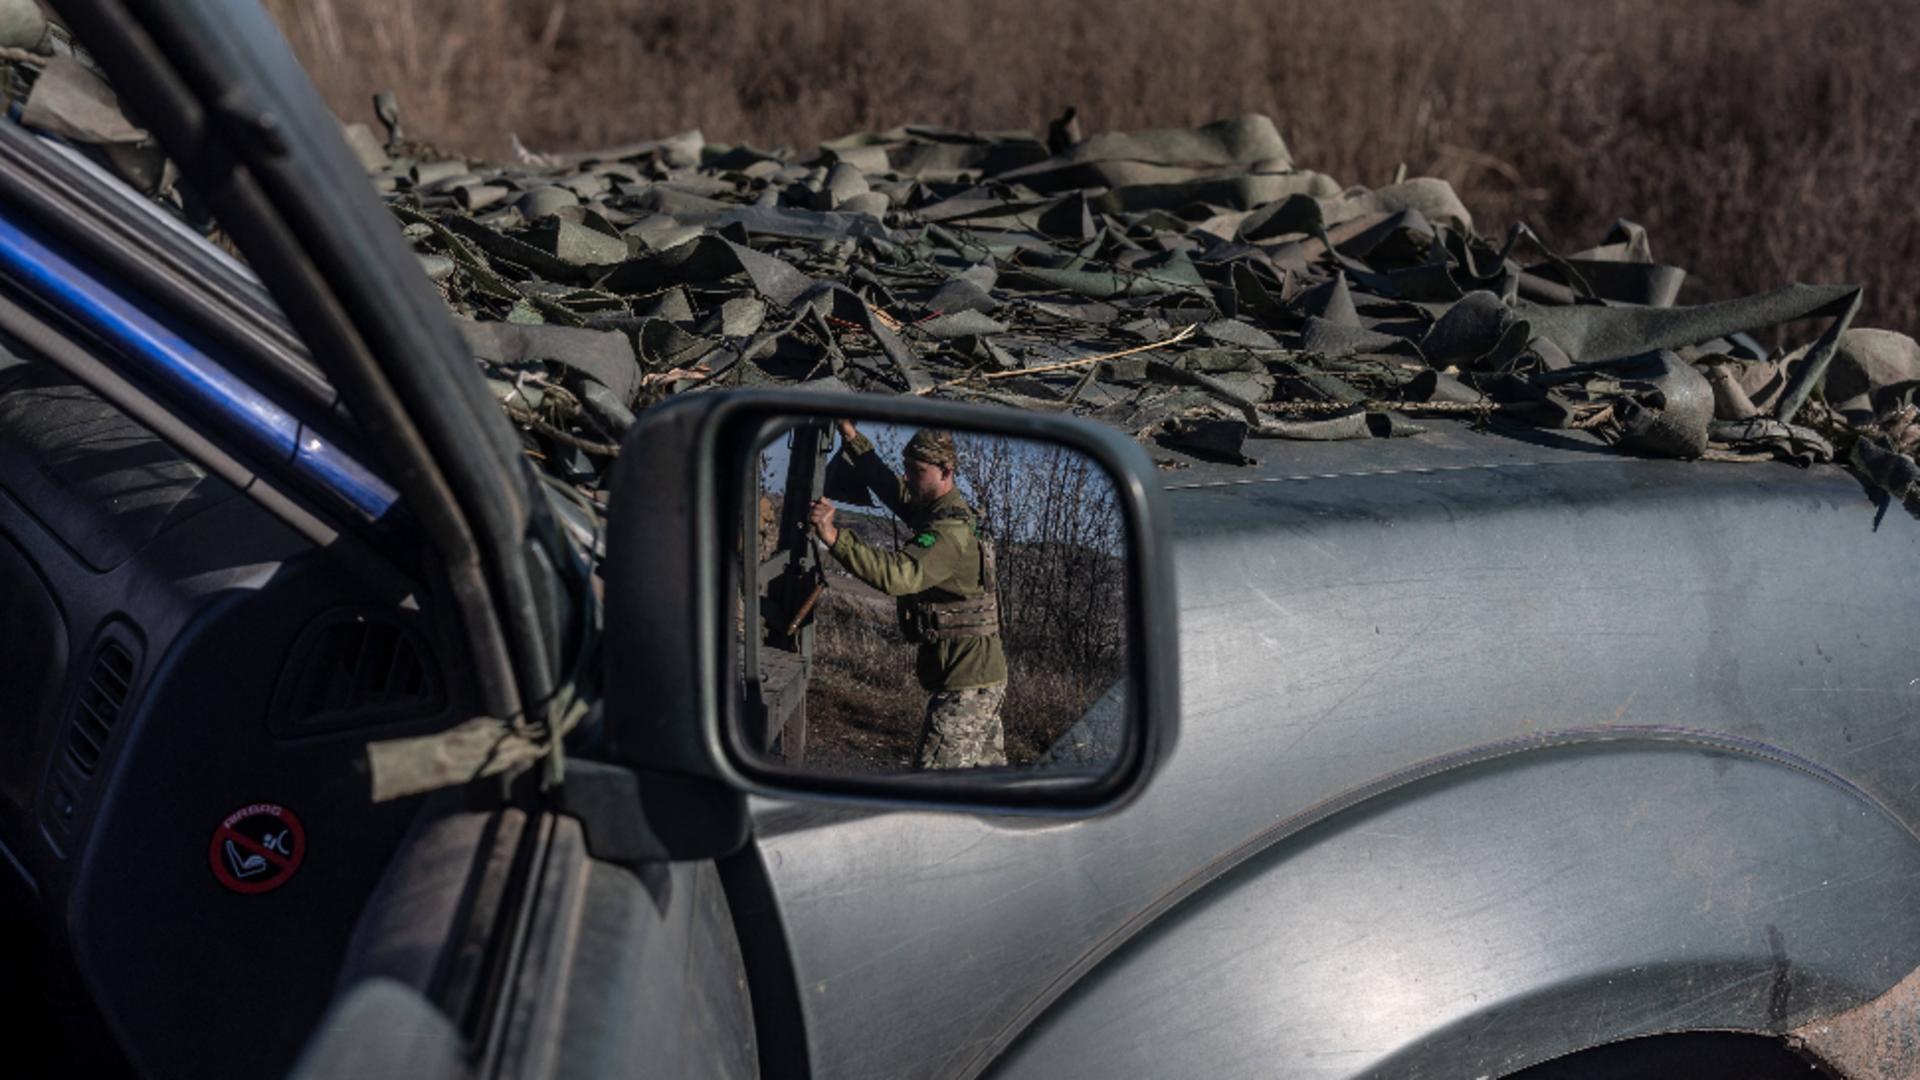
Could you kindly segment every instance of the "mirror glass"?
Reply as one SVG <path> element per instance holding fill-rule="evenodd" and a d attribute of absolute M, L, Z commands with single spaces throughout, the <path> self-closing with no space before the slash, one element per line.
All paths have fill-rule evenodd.
<path fill-rule="evenodd" d="M 741 518 L 738 617 L 740 742 L 765 763 L 838 774 L 921 774 L 965 769 L 967 775 L 1104 774 L 1120 754 L 1127 727 L 1128 527 L 1111 477 L 1094 459 L 1070 447 L 996 435 L 807 416 L 768 422 L 756 442 Z"/>

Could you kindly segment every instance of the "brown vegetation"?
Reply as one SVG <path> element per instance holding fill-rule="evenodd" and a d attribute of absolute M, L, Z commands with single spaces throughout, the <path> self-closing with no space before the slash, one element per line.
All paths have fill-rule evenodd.
<path fill-rule="evenodd" d="M 1757 291 L 1791 280 L 1867 282 L 1862 324 L 1920 330 L 1920 301 L 1906 283 L 1920 238 L 1910 187 L 1920 136 L 1920 53 L 1911 46 L 1912 5 L 1901 0 L 1627 0 L 1588 4 L 1498 0 L 1138 0 L 1045 4 L 1024 0 L 700 0 L 268 0 L 336 110 L 364 119 L 371 90 L 397 89 L 416 133 L 469 154 L 504 155 L 509 131 L 537 150 L 606 144 L 699 127 L 713 140 L 802 146 L 848 131 L 915 122 L 965 127 L 1038 129 L 1065 104 L 1079 105 L 1087 130 L 1183 125 L 1251 111 L 1273 115 L 1301 163 L 1346 183 L 1383 184 L 1399 165 L 1454 182 L 1488 234 L 1524 219 L 1566 251 L 1593 243 L 1616 216 L 1649 226 L 1659 255 L 1694 272 L 1685 300 Z"/>

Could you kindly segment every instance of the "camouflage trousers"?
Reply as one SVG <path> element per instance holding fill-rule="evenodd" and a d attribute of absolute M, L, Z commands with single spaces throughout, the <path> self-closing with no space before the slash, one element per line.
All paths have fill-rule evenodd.
<path fill-rule="evenodd" d="M 1006 683 L 991 686 L 936 692 L 928 699 L 918 755 L 918 768 L 935 769 L 1007 765 L 1000 712 L 1006 695 Z"/>

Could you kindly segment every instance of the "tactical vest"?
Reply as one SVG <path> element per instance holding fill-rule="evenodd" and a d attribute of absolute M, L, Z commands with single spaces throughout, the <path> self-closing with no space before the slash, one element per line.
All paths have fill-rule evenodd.
<path fill-rule="evenodd" d="M 996 574 L 992 544 L 975 529 L 973 533 L 979 553 L 981 592 L 978 596 L 948 600 L 934 600 L 932 596 L 945 594 L 944 590 L 933 590 L 898 599 L 899 628 L 908 643 L 919 644 L 964 638 L 992 636 L 999 633 Z"/>

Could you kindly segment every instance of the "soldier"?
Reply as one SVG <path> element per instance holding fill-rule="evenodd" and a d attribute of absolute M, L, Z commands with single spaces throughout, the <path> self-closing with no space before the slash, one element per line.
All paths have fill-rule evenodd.
<path fill-rule="evenodd" d="M 835 527 L 835 508 L 824 498 L 810 508 L 810 522 L 817 536 L 851 575 L 897 599 L 900 625 L 907 640 L 917 646 L 916 675 L 928 695 L 917 761 L 919 769 L 1006 765 L 1001 714 L 1008 672 L 999 631 L 991 547 L 976 531 L 974 513 L 955 485 L 956 455 L 952 434 L 927 428 L 914 434 L 903 454 L 904 475 L 895 475 L 850 421 L 840 420 L 841 454 L 861 481 L 912 530 L 912 537 L 898 552 L 886 553 Z"/>

